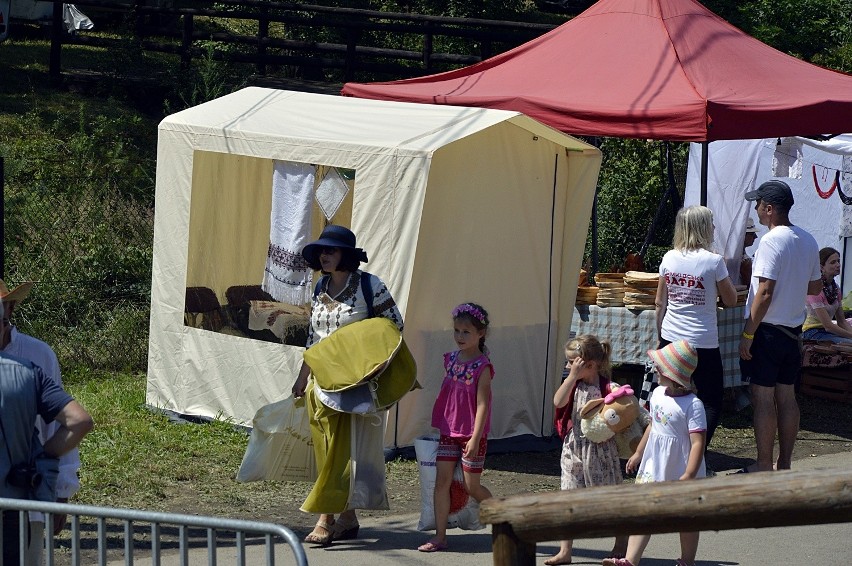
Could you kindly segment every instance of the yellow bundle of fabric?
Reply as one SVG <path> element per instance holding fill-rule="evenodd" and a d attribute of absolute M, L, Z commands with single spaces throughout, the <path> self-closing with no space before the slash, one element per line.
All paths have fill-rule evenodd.
<path fill-rule="evenodd" d="M 390 407 L 416 386 L 416 364 L 396 325 L 386 318 L 370 318 L 344 326 L 304 352 L 304 358 L 312 373 L 319 398 L 325 406 L 343 412 L 366 413 L 381 411 Z"/>

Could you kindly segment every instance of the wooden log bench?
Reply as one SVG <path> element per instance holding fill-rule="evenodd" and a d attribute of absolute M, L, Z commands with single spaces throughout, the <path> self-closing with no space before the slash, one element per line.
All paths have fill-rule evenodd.
<path fill-rule="evenodd" d="M 566 539 L 610 537 L 623 534 L 651 534 L 690 531 L 723 530 L 852 522 L 852 471 L 843 469 L 819 469 L 806 471 L 787 471 L 726 476 L 693 481 L 677 481 L 635 485 L 612 486 L 566 491 L 496 497 L 483 502 L 480 511 L 481 522 L 492 525 L 492 547 L 495 566 L 533 566 L 536 562 L 536 543 Z"/>

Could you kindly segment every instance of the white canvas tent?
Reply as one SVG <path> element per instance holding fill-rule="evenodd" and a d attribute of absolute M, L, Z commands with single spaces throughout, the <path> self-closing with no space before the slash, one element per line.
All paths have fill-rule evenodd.
<path fill-rule="evenodd" d="M 184 326 L 185 288 L 206 285 L 224 302 L 223 293 L 228 286 L 260 283 L 269 244 L 272 170 L 275 159 L 356 170 L 351 204 L 331 220 L 351 227 L 371 258 L 363 267 L 386 281 L 405 318 L 404 336 L 416 360 L 422 390 L 411 393 L 390 413 L 387 446 L 409 446 L 415 437 L 429 431 L 431 407 L 442 377 L 442 353 L 453 349 L 450 311 L 456 304 L 473 299 L 489 309 L 492 321 L 488 342 L 496 368 L 491 439 L 522 435 L 549 436 L 552 430 L 552 393 L 559 381 L 594 192 L 601 161 L 599 150 L 513 111 L 376 101 L 256 88 L 248 88 L 165 118 L 159 127 L 147 404 L 183 415 L 232 417 L 237 423 L 249 423 L 258 408 L 286 396 L 296 376 L 304 349 Z"/>
<path fill-rule="evenodd" d="M 747 215 L 757 222 L 754 204 L 744 200 L 744 194 L 769 179 L 777 178 L 789 183 L 796 203 L 791 211 L 791 221 L 809 231 L 816 239 L 820 248 L 830 246 L 840 251 L 844 272 L 842 276 L 844 303 L 852 305 L 852 253 L 847 243 L 852 233 L 852 206 L 844 204 L 840 196 L 841 191 L 852 197 L 852 134 L 844 134 L 826 141 L 817 141 L 806 138 L 796 138 L 717 141 L 709 144 L 708 205 L 713 210 L 716 229 L 716 244 L 728 259 L 728 270 L 737 277 Z M 698 204 L 700 189 L 699 173 L 701 148 L 699 144 L 691 144 L 685 198 L 686 205 Z M 840 177 L 840 192 L 836 189 L 824 199 L 817 190 L 817 184 L 825 197 L 836 177 Z M 758 235 L 765 234 L 766 228 L 758 225 Z M 748 252 L 753 253 L 757 246 L 757 241 Z M 790 166 L 795 176 L 790 177 Z"/>

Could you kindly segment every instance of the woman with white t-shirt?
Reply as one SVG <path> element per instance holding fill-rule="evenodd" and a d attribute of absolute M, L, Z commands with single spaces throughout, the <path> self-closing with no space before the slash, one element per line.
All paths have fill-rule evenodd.
<path fill-rule="evenodd" d="M 698 364 L 692 376 L 699 397 L 705 406 L 708 427 L 705 446 L 709 446 L 715 429 L 720 422 L 724 392 L 722 359 L 719 346 L 716 305 L 718 295 L 725 306 L 733 306 L 737 299 L 736 290 L 729 276 L 724 258 L 710 250 L 714 240 L 713 213 L 705 206 L 690 206 L 680 210 L 676 216 L 673 249 L 665 254 L 659 267 L 660 279 L 655 300 L 657 325 L 660 338 L 659 349 L 678 340 L 687 340 L 698 351 Z"/>

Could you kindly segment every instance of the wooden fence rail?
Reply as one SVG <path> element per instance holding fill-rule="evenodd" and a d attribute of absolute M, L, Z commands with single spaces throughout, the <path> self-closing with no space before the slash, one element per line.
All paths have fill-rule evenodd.
<path fill-rule="evenodd" d="M 492 524 L 492 541 L 495 566 L 531 566 L 535 564 L 537 542 L 567 539 L 608 537 L 623 534 L 643 534 L 773 527 L 852 522 L 852 471 L 841 469 L 820 469 L 809 471 L 789 471 L 720 477 L 694 481 L 678 481 L 626 486 L 616 486 L 491 498 L 481 503 L 480 518 L 483 523 Z"/>
<path fill-rule="evenodd" d="M 259 0 L 222 0 L 213 7 L 164 7 L 151 0 L 82 0 L 74 3 L 84 10 L 88 7 L 106 9 L 121 13 L 134 20 L 135 40 L 142 49 L 179 55 L 182 64 L 187 67 L 193 58 L 204 56 L 206 51 L 195 42 L 207 40 L 238 46 L 236 50 L 214 53 L 215 58 L 255 65 L 257 74 L 265 75 L 269 66 L 293 66 L 303 78 L 314 79 L 329 69 L 339 72 L 342 81 L 354 80 L 359 72 L 395 78 L 428 74 L 450 67 L 475 63 L 503 50 L 519 45 L 556 27 L 549 24 L 432 16 Z M 67 35 L 61 31 L 61 0 L 52 0 L 54 11 L 50 72 L 52 79 L 59 79 L 61 72 L 61 45 L 66 44 L 84 44 L 107 48 L 118 47 L 123 40 L 82 33 Z M 198 30 L 200 18 L 223 18 L 254 22 L 258 32 L 254 35 L 243 35 L 225 31 Z M 465 53 L 435 52 L 436 39 L 441 37 L 466 39 L 471 47 Z M 418 46 L 417 50 L 398 45 L 374 44 L 378 41 L 399 41 L 406 37 L 408 45 Z M 282 24 L 288 37 L 277 37 L 270 30 L 270 24 Z M 330 37 L 330 41 L 315 40 L 321 37 Z"/>

